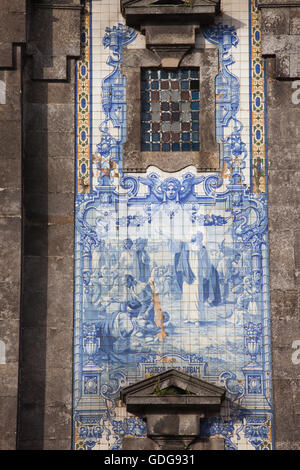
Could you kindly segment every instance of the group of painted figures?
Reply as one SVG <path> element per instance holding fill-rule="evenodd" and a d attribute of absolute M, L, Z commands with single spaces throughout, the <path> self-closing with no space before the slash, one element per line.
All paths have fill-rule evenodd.
<path fill-rule="evenodd" d="M 219 258 L 213 260 L 204 244 L 202 232 L 198 231 L 189 242 L 170 240 L 158 246 L 144 238 L 133 239 L 128 238 L 115 244 L 102 239 L 97 250 L 97 269 L 83 272 L 84 296 L 84 322 L 97 324 L 102 353 L 112 359 L 111 355 L 143 349 L 145 345 L 162 342 L 169 331 L 175 332 L 179 325 L 191 324 L 200 325 L 208 320 L 211 309 L 215 309 L 213 316 L 216 322 L 219 310 L 225 312 L 227 304 L 239 311 L 255 310 L 257 296 L 260 291 L 260 285 L 249 276 L 249 268 L 245 266 L 242 254 L 222 243 L 219 247 Z M 167 333 L 160 334 L 165 327 Z"/>

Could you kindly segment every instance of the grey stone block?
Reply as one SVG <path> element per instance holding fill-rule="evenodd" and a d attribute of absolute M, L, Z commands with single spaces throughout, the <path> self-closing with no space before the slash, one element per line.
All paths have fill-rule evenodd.
<path fill-rule="evenodd" d="M 27 51 L 28 55 L 32 56 L 32 73 L 34 79 L 43 80 L 69 80 L 67 62 L 69 57 L 80 57 L 80 26 L 81 10 L 80 6 L 77 2 L 62 4 L 34 5 L 33 12 L 30 19 L 31 23 L 29 33 L 29 38 L 27 46 Z"/>
<path fill-rule="evenodd" d="M 263 56 L 276 56 L 276 74 L 277 78 L 285 79 L 296 78 L 300 76 L 300 65 L 298 60 L 300 48 L 300 37 L 298 33 L 299 25 L 299 16 L 300 4 L 297 8 L 294 3 L 286 2 L 286 8 L 284 7 L 285 3 L 278 4 L 262 1 L 258 3 L 262 11 L 262 52 Z"/>
<path fill-rule="evenodd" d="M 278 290 L 272 289 L 271 293 L 272 311 L 272 321 L 290 319 L 297 320 L 299 313 L 299 299 L 300 297 L 298 289 L 290 290 L 284 290 L 280 289 Z"/>
<path fill-rule="evenodd" d="M 9 363 L 5 365 L 0 365 L 0 402 L 5 397 L 10 397 L 15 399 L 17 395 L 18 389 L 18 362 L 14 363 Z"/>
<path fill-rule="evenodd" d="M 24 12 L 26 8 L 26 0 L 2 0 L 0 6 L 0 10 L 2 10 L 6 12 L 16 12 L 21 13 L 19 12 Z"/>
<path fill-rule="evenodd" d="M 49 439 L 45 438 L 43 442 L 43 449 L 51 451 L 52 450 L 62 451 L 65 450 L 72 450 L 71 445 L 71 438 L 67 439 L 63 437 L 55 439 Z"/>
<path fill-rule="evenodd" d="M 271 264 L 270 268 L 271 278 L 271 289 L 285 289 L 289 290 L 295 288 L 295 281 L 294 277 L 295 267 L 294 261 L 293 234 L 291 231 L 287 230 L 273 232 L 271 227 L 270 230 L 270 260 Z"/>
<path fill-rule="evenodd" d="M 200 450 L 205 451 L 224 451 L 225 449 L 225 440 L 224 438 L 220 438 L 214 437 L 214 438 L 198 440 L 198 441 L 192 444 L 189 448 L 190 451 L 196 451 Z"/>
<path fill-rule="evenodd" d="M 61 82 L 63 83 L 54 82 L 38 81 L 34 83 L 34 86 L 26 87 L 25 92 L 25 98 L 27 103 L 42 103 L 46 101 L 50 104 L 74 104 L 75 100 L 75 91 L 73 86 L 71 86 L 69 82 Z"/>
<path fill-rule="evenodd" d="M 66 284 L 50 288 L 45 292 L 25 292 L 23 298 L 23 319 L 22 323 L 24 327 L 46 327 L 59 327 L 68 329 L 72 329 L 73 325 L 73 311 L 72 307 L 73 303 L 73 290 L 71 287 L 70 289 L 71 279 L 68 287 L 66 290 Z M 62 297 L 65 301 L 61 301 Z"/>
<path fill-rule="evenodd" d="M 22 363 L 21 365 L 22 369 L 21 374 L 26 373 L 31 367 L 34 373 L 34 377 L 35 377 L 41 374 L 41 378 L 45 372 L 46 362 L 46 329 L 42 327 L 34 327 L 27 328 L 22 328 Z M 33 384 L 37 381 L 34 379 Z M 41 316 L 44 313 L 40 312 Z"/>
<path fill-rule="evenodd" d="M 25 200 L 27 208 L 26 210 L 26 214 L 28 218 L 36 221 L 43 222 L 52 223 L 58 217 L 69 217 L 73 213 L 74 207 L 74 195 L 66 193 L 61 194 L 61 193 L 42 194 L 31 194 L 27 195 Z"/>
<path fill-rule="evenodd" d="M 294 247 L 295 265 L 296 270 L 300 271 L 300 230 L 297 230 L 294 232 L 295 236 Z"/>
<path fill-rule="evenodd" d="M 44 425 L 43 416 L 44 412 L 43 403 L 22 403 L 22 407 L 20 410 L 20 422 L 18 434 L 18 450 L 26 449 L 36 450 L 43 449 L 43 445 Z"/>
<path fill-rule="evenodd" d="M 67 421 L 67 425 L 69 430 L 71 412 L 72 406 L 72 371 L 66 364 L 64 368 L 62 368 L 59 363 L 57 368 L 54 364 L 48 368 L 49 386 L 46 393 L 46 397 L 47 403 L 52 405 L 51 409 L 51 413 L 55 413 L 55 405 L 58 403 L 61 407 L 60 409 L 64 416 Z M 70 328 L 69 335 L 72 339 L 72 333 Z"/>
<path fill-rule="evenodd" d="M 28 103 L 25 108 L 25 112 L 26 126 L 29 131 L 37 129 L 40 131 L 61 132 L 74 128 L 74 107 L 71 103 L 67 105 L 63 104 L 59 104 L 51 103 L 53 104 L 39 103 Z"/>
<path fill-rule="evenodd" d="M 37 130 L 34 129 L 26 131 L 26 140 L 25 144 L 26 154 L 31 157 L 39 158 L 39 156 L 46 156 L 56 158 L 56 157 L 63 158 L 74 158 L 75 152 L 74 127 L 72 126 L 71 128 L 57 131 Z"/>
<path fill-rule="evenodd" d="M 273 367 L 276 366 L 276 376 L 273 378 L 280 379 L 291 380 L 298 376 L 297 369 L 300 367 L 292 363 L 292 355 L 293 351 L 291 343 L 287 345 L 283 346 L 276 346 L 273 340 L 272 350 L 273 349 L 272 355 L 273 359 Z M 281 395 L 277 404 L 283 399 Z M 298 335 L 295 339 L 299 339 Z M 286 334 L 283 331 L 282 334 Z M 276 408 L 276 402 L 275 405 Z"/>
<path fill-rule="evenodd" d="M 16 434 L 11 431 L 16 428 L 17 412 L 17 396 L 13 397 L 7 396 L 9 397 L 5 397 L 1 397 L 0 418 L 0 428 L 3 433 L 3 435 L 1 431 L 1 436 L 5 435 L 5 434 L 11 438 L 14 436 L 14 446 L 15 444 Z M 10 438 L 8 443 L 9 447 L 13 446 Z"/>
<path fill-rule="evenodd" d="M 5 69 L 9 69 L 13 67 L 14 66 L 13 57 L 13 47 L 11 43 L 5 42 L 1 42 L 0 45 L 0 66 Z"/>
<path fill-rule="evenodd" d="M 7 217 L 19 215 L 21 212 L 21 194 L 20 190 L 7 189 L 1 188 L 0 195 L 0 205 L 2 208 L 2 215 L 5 216 L 9 216 Z"/>
<path fill-rule="evenodd" d="M 264 8 L 262 11 L 262 19 L 261 23 L 262 31 L 274 35 L 285 34 L 289 34 L 290 24 L 290 17 L 288 8 Z"/>
<path fill-rule="evenodd" d="M 20 159 L 16 158 L 12 158 L 8 159 L 0 159 L 0 187 L 2 191 L 5 188 L 7 190 L 21 191 L 21 163 Z M 2 207 L 0 210 L 2 213 Z"/>
<path fill-rule="evenodd" d="M 0 339 L 5 343 L 6 349 L 5 353 L 6 359 L 6 364 L 17 364 L 19 359 L 19 320 L 0 320 Z"/>
<path fill-rule="evenodd" d="M 68 329 L 60 327 L 50 327 L 47 331 L 47 338 L 48 342 L 47 353 L 47 357 L 48 363 L 54 367 L 58 367 L 58 365 L 67 364 L 72 364 L 73 354 L 72 348 L 73 336 L 73 328 Z M 67 365 L 66 367 L 67 371 L 68 369 Z"/>
<path fill-rule="evenodd" d="M 0 282 L 0 303 L 1 307 L 0 312 L 0 320 L 19 320 L 20 314 L 20 282 L 16 280 L 12 282 Z"/>
<path fill-rule="evenodd" d="M 73 250 L 74 246 L 72 242 L 74 234 L 74 220 L 71 216 L 68 218 L 56 218 L 49 223 L 44 224 L 40 223 L 27 224 L 25 228 L 25 236 L 26 252 L 29 256 L 58 257 L 64 256 L 71 257 L 73 256 Z"/>
<path fill-rule="evenodd" d="M 151 439 L 147 438 L 141 438 L 126 437 L 122 438 L 122 450 L 135 451 L 135 450 L 139 451 L 146 450 L 152 451 L 150 450 L 159 450 L 159 446 Z"/>
<path fill-rule="evenodd" d="M 15 159 L 21 155 L 21 122 L 20 117 L 18 120 L 14 120 L 7 122 L 9 121 L 0 120 L 0 138 L 2 147 L 2 151 L 0 155 L 0 160 L 5 160 L 8 158 L 12 157 Z"/>
<path fill-rule="evenodd" d="M 67 407 L 65 403 L 57 401 L 53 403 L 49 403 L 46 397 L 45 422 L 45 426 L 44 439 L 55 439 L 62 438 L 64 439 L 69 438 L 71 442 L 72 422 L 72 406 Z M 68 390 L 71 392 L 71 389 Z"/>
<path fill-rule="evenodd" d="M 7 432 L 7 430 L 3 430 L 3 432 L 1 432 L 0 443 L 0 449 L 3 451 L 11 451 L 16 449 L 16 433 L 14 432 Z"/>
<path fill-rule="evenodd" d="M 13 12 L 5 10 L 0 10 L 0 22 L 2 26 L 0 30 L 0 42 L 11 43 L 18 43 L 25 42 L 26 36 L 26 21 L 25 11 L 15 11 Z"/>
<path fill-rule="evenodd" d="M 20 218 L 8 217 L 7 218 L 2 216 L 0 219 L 0 255 L 3 265 L 2 269 L 0 271 L 0 282 L 13 283 L 19 283 L 20 279 L 21 259 L 21 247 L 20 243 L 21 239 L 21 223 Z"/>
<path fill-rule="evenodd" d="M 290 28 L 289 33 L 292 35 L 300 35 L 300 8 L 295 8 L 291 7 L 289 10 L 290 15 L 290 19 L 289 24 L 290 22 Z"/>

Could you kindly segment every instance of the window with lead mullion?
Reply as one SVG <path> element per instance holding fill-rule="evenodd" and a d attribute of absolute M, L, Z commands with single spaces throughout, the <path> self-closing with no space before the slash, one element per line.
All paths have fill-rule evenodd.
<path fill-rule="evenodd" d="M 158 69 L 150 68 L 141 70 L 141 134 L 142 138 L 141 147 L 142 151 L 164 152 L 189 151 L 200 151 L 200 88 L 199 69 L 192 68 L 168 69 Z"/>

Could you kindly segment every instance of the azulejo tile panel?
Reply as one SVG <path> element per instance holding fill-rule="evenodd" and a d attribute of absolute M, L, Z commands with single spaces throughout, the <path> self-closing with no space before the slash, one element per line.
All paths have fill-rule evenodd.
<path fill-rule="evenodd" d="M 124 386 L 171 368 L 176 368 L 226 388 L 226 411 L 223 417 L 207 420 L 202 427 L 202 436 L 223 436 L 228 449 L 272 449 L 272 401 L 266 184 L 264 176 L 265 160 L 265 140 L 264 68 L 260 53 L 259 14 L 254 1 L 223 1 L 222 15 L 214 25 L 200 32 L 197 41 L 201 47 L 218 49 L 220 68 L 214 84 L 216 91 L 216 136 L 221 145 L 222 172 L 198 174 L 193 166 L 169 175 L 152 166 L 145 174 L 124 174 L 122 170 L 122 149 L 126 136 L 126 84 L 121 70 L 123 49 L 145 47 L 142 36 L 125 26 L 119 10 L 119 0 L 85 2 L 86 22 L 83 26 L 83 60 L 77 63 L 77 173 L 75 283 L 74 392 L 74 449 L 120 449 L 122 436 L 145 436 L 145 424 L 120 406 L 119 393 Z"/>

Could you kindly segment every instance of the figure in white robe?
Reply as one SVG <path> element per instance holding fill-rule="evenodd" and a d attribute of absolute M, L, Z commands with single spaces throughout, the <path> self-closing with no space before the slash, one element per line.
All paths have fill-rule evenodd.
<path fill-rule="evenodd" d="M 177 281 L 182 290 L 183 316 L 184 322 L 190 322 L 194 323 L 207 320 L 206 315 L 207 307 L 219 305 L 220 301 L 220 289 L 217 271 L 212 264 L 209 259 L 207 251 L 203 243 L 203 234 L 200 232 L 193 236 L 190 243 L 182 243 L 180 252 L 175 260 L 175 268 L 177 277 Z"/>

